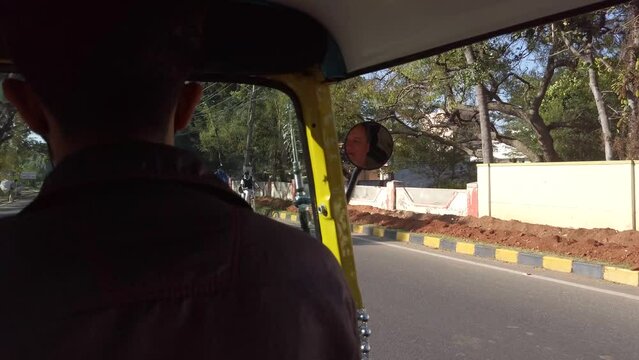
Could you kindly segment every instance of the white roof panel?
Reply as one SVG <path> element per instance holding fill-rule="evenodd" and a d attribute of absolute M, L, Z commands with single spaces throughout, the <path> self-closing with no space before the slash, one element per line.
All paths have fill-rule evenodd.
<path fill-rule="evenodd" d="M 270 0 L 272 2 L 296 9 L 308 14 L 323 24 L 334 37 L 342 52 L 348 73 L 371 69 L 414 55 L 453 45 L 459 42 L 500 31 L 515 26 L 583 8 L 615 3 L 615 1 L 597 0 L 450 0 L 444 1 L 418 0 Z"/>

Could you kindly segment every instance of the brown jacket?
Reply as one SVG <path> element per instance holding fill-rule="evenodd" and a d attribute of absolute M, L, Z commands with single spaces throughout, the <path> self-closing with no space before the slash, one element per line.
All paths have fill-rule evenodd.
<path fill-rule="evenodd" d="M 16 216 L 0 221 L 0 359 L 354 359 L 358 358 L 358 342 L 354 305 L 341 271 L 335 259 L 320 242 L 297 230 L 254 213 L 241 199 L 212 176 L 204 176 L 200 163 L 189 154 L 171 147 L 139 143 L 132 143 L 89 149 L 65 159 L 49 176 L 36 200 Z"/>

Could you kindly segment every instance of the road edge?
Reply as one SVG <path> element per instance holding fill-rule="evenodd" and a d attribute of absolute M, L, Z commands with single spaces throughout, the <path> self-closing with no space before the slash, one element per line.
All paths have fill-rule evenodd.
<path fill-rule="evenodd" d="M 589 262 L 578 259 L 533 253 L 506 247 L 502 247 L 459 240 L 428 234 L 410 232 L 369 224 L 351 224 L 351 231 L 356 234 L 373 236 L 389 240 L 416 244 L 431 248 L 510 263 L 535 267 L 558 272 L 575 274 L 581 276 L 630 286 L 639 287 L 639 271 Z M 270 217 L 295 222 L 299 219 L 296 213 L 281 211 L 272 211 Z"/>

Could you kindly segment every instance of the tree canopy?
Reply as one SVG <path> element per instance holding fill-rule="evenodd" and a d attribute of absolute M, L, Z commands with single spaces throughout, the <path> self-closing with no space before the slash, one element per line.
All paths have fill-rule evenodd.
<path fill-rule="evenodd" d="M 423 138 L 455 150 L 461 155 L 482 157 L 482 143 L 497 141 L 513 146 L 532 161 L 635 159 L 639 153 L 639 121 L 636 99 L 639 94 L 638 68 L 639 34 L 637 1 L 627 4 L 501 36 L 432 57 L 346 81 L 334 86 L 334 107 L 339 129 L 357 120 L 379 121 L 391 128 L 399 140 L 403 137 Z M 480 118 L 484 108 L 488 116 L 488 135 L 482 139 Z M 413 152 L 397 152 L 396 157 L 409 156 L 414 160 L 421 157 Z M 411 163 L 406 159 L 395 158 L 397 163 Z"/>
<path fill-rule="evenodd" d="M 176 137 L 178 145 L 197 151 L 213 170 L 221 164 L 226 172 L 235 177 L 242 176 L 244 157 L 248 153 L 253 173 L 259 178 L 265 180 L 269 178 L 289 181 L 292 176 L 293 140 L 297 143 L 296 150 L 301 151 L 299 125 L 292 103 L 287 95 L 278 90 L 265 87 L 255 87 L 254 94 L 252 85 L 220 83 L 207 83 L 202 101 L 198 107 L 192 122 L 185 130 Z M 251 141 L 247 143 L 249 128 L 249 117 L 253 123 Z"/>
<path fill-rule="evenodd" d="M 333 108 L 339 138 L 343 138 L 352 125 L 361 121 L 377 121 L 390 129 L 396 141 L 396 151 L 390 163 L 391 170 L 428 168 L 431 173 L 456 172 L 460 165 L 474 159 L 492 162 L 493 143 L 502 143 L 511 146 L 532 161 L 557 161 L 639 159 L 639 1 L 504 35 L 428 58 L 357 77 L 332 85 Z M 248 161 L 256 177 L 288 180 L 292 177 L 293 153 L 302 149 L 300 125 L 288 96 L 277 90 L 258 86 L 228 83 L 206 83 L 204 95 L 191 124 L 176 136 L 176 144 L 199 153 L 212 170 L 221 165 L 232 176 L 239 177 Z M 42 143 L 34 142 L 28 130 L 16 120 L 15 110 L 5 102 L 0 102 L 0 165 L 4 171 L 17 171 L 26 167 L 37 167 L 35 154 L 45 154 Z"/>

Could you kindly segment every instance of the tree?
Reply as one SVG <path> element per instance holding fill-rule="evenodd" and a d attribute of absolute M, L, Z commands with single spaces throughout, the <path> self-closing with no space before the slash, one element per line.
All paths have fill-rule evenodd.
<path fill-rule="evenodd" d="M 253 137 L 255 122 L 256 117 L 254 116 L 256 92 L 255 85 L 252 85 L 250 94 L 249 103 L 248 117 L 247 124 L 247 135 L 246 146 L 244 152 L 243 170 L 246 171 L 247 167 L 251 166 L 251 159 L 253 143 Z"/>
<path fill-rule="evenodd" d="M 430 58 L 376 73 L 359 80 L 357 93 L 361 95 L 360 106 L 342 106 L 338 108 L 358 111 L 358 116 L 362 119 L 394 123 L 400 132 L 406 132 L 414 136 L 425 136 L 444 145 L 453 146 L 469 155 L 477 155 L 477 150 L 471 145 L 481 139 L 480 110 L 478 104 L 486 103 L 484 126 L 490 128 L 491 138 L 514 146 L 533 160 L 557 161 L 561 159 L 555 150 L 551 132 L 540 113 L 542 102 L 557 70 L 572 64 L 568 59 L 554 54 L 558 44 L 551 26 L 537 28 L 530 32 L 521 32 L 492 39 L 477 45 L 470 65 L 464 50 L 458 49 Z M 537 141 L 539 154 L 513 133 L 508 134 L 503 131 L 507 126 L 491 123 L 488 119 L 491 113 L 504 124 L 518 119 L 531 128 Z M 533 70 L 521 70 L 520 63 L 533 54 L 541 60 Z M 453 141 L 443 135 L 458 131 L 464 134 Z M 482 82 L 486 83 L 479 92 L 478 84 Z M 345 99 L 341 104 L 350 104 Z M 485 133 L 484 144 L 488 145 Z M 345 118 L 354 118 L 351 114 Z"/>
<path fill-rule="evenodd" d="M 0 89 L 0 177 L 17 177 L 24 171 L 32 171 L 38 173 L 41 179 L 47 170 L 48 164 L 48 150 L 45 143 L 37 139 L 28 128 L 25 123 L 18 118 L 18 114 L 15 108 L 4 97 L 4 95 Z M 0 82 L 4 80 L 5 76 L 0 77 Z"/>
<path fill-rule="evenodd" d="M 441 114 L 440 108 L 439 89 L 433 89 L 441 83 L 429 81 L 437 69 L 432 65 L 432 59 L 427 59 L 402 66 L 388 69 L 367 76 L 349 80 L 334 86 L 333 91 L 333 100 L 337 125 L 340 136 L 344 136 L 350 127 L 359 121 L 376 121 L 385 125 L 395 134 L 416 137 L 424 137 L 447 146 L 452 146 L 470 156 L 476 154 L 475 150 L 465 145 L 465 139 L 452 140 L 448 138 L 451 126 Z M 477 139 L 474 135 L 472 140 Z"/>
<path fill-rule="evenodd" d="M 265 179 L 270 176 L 288 181 L 291 176 L 292 166 L 289 147 L 283 140 L 290 114 L 291 102 L 287 95 L 278 90 L 262 87 L 255 87 L 255 92 L 252 85 L 216 83 L 208 83 L 205 87 L 203 99 L 197 108 L 192 123 L 181 133 L 177 136 L 182 146 L 196 149 L 204 160 L 215 167 L 222 163 L 227 172 L 233 176 L 240 177 L 246 161 L 249 157 L 257 179 Z M 249 139 L 249 129 L 253 129 Z M 247 121 L 250 117 L 251 124 Z"/>
<path fill-rule="evenodd" d="M 17 121 L 12 130 L 12 134 L 10 138 L 0 144 L 0 176 L 5 177 L 19 177 L 22 172 L 26 171 L 30 171 L 38 173 L 41 179 L 47 170 L 48 160 L 48 153 L 46 145 L 33 137 L 31 132 L 22 121 Z"/>
<path fill-rule="evenodd" d="M 549 88 L 541 110 L 542 115 L 553 133 L 556 148 L 562 159 L 569 161 L 598 160 L 605 158 L 601 136 L 601 131 L 596 106 L 593 101 L 589 85 L 586 66 L 582 65 L 573 70 L 567 69 L 559 73 L 556 79 Z M 604 84 L 610 83 L 610 79 L 604 78 Z"/>
<path fill-rule="evenodd" d="M 4 143 L 11 138 L 14 134 L 14 130 L 16 123 L 16 116 L 17 114 L 15 108 L 11 105 L 5 102 L 0 102 L 0 144 Z"/>
<path fill-rule="evenodd" d="M 487 92 L 482 80 L 477 76 L 479 71 L 475 70 L 473 75 L 475 75 L 477 83 L 475 86 L 475 96 L 476 100 L 475 103 L 478 109 L 480 130 L 480 135 L 482 146 L 482 158 L 484 163 L 493 163 L 493 149 L 491 133 L 491 124 L 488 109 L 488 104 L 486 92 Z M 476 65 L 475 56 L 472 46 L 469 45 L 464 48 L 464 53 L 467 63 L 471 68 Z"/>
<path fill-rule="evenodd" d="M 600 71 L 599 66 L 602 62 L 596 61 L 599 56 L 597 49 L 598 42 L 605 41 L 605 36 L 608 32 L 607 23 L 607 11 L 599 11 L 590 14 L 565 20 L 559 23 L 561 29 L 560 33 L 567 49 L 582 63 L 586 66 L 589 80 L 589 85 L 596 107 L 601 128 L 606 160 L 611 160 L 614 158 L 613 149 L 613 135 L 610 129 L 610 122 L 606 108 L 606 103 L 601 89 L 599 77 Z"/>
<path fill-rule="evenodd" d="M 522 121 L 529 126 L 535 135 L 536 141 L 541 153 L 539 157 L 532 160 L 560 161 L 561 159 L 555 148 L 551 131 L 541 113 L 541 108 L 548 89 L 552 83 L 556 71 L 572 64 L 569 60 L 557 54 L 558 46 L 553 25 L 547 25 L 505 36 L 500 39 L 501 47 L 507 49 L 507 54 L 513 64 L 517 64 L 527 58 L 532 57 L 537 57 L 536 65 L 530 69 L 521 70 L 514 66 L 510 66 L 510 70 L 492 75 L 489 90 L 490 101 L 488 105 L 490 110 L 498 112 L 507 119 L 516 118 Z M 497 138 L 507 143 L 512 139 L 501 137 L 497 132 Z M 528 155 L 530 152 L 517 146 L 518 149 Z"/>
<path fill-rule="evenodd" d="M 477 156 L 489 161 L 493 140 L 513 146 L 533 161 L 549 161 L 611 158 L 611 140 L 628 154 L 632 153 L 632 139 L 639 138 L 639 118 L 635 113 L 639 86 L 636 54 L 639 49 L 639 26 L 635 20 L 639 11 L 634 1 L 629 5 L 508 34 L 428 58 L 351 79 L 332 86 L 334 112 L 339 136 L 343 138 L 352 125 L 361 121 L 377 121 L 388 127 L 401 146 L 419 145 L 421 150 L 444 161 L 457 161 L 450 153 L 464 157 Z M 234 84 L 209 84 L 193 125 L 182 138 L 197 138 L 196 147 L 212 161 L 221 161 L 240 171 L 243 160 L 239 154 L 254 152 L 254 164 L 267 174 L 287 176 L 292 148 L 287 136 L 295 127 L 287 125 L 287 97 L 273 90 L 260 89 L 252 102 L 250 86 Z M 401 156 L 423 158 L 418 153 L 401 150 L 396 153 L 396 164 L 410 164 L 409 158 L 397 161 Z M 247 118 L 255 123 L 254 133 L 247 145 Z M 430 162 L 437 163 L 439 159 L 429 158 Z M 639 139 L 636 148 L 639 156 Z M 613 89 L 618 96 L 611 96 Z"/>
<path fill-rule="evenodd" d="M 466 154 L 453 146 L 448 146 L 431 140 L 427 137 L 422 136 L 418 137 L 404 135 L 402 136 L 395 136 L 395 145 L 393 159 L 390 163 L 391 170 L 395 172 L 404 169 L 411 169 L 416 172 L 431 176 L 434 182 L 432 186 L 439 187 L 445 182 L 449 183 L 443 175 L 450 174 L 450 178 L 460 177 L 460 182 L 464 184 L 472 179 L 468 178 L 467 174 L 458 174 L 457 167 L 465 162 L 466 158 Z"/>
<path fill-rule="evenodd" d="M 615 70 L 619 75 L 614 87 L 619 98 L 623 106 L 621 110 L 622 115 L 619 124 L 619 128 L 623 138 L 617 139 L 617 151 L 624 157 L 630 159 L 635 159 L 639 158 L 639 64 L 637 55 L 639 52 L 639 1 L 633 0 L 626 5 L 622 5 L 619 9 L 618 17 L 621 24 L 620 29 L 622 40 L 621 50 L 619 56 L 619 65 Z"/>
<path fill-rule="evenodd" d="M 0 86 L 0 145 L 12 137 L 14 133 L 14 129 L 16 124 L 17 112 L 13 106 L 5 99 L 4 94 Z M 6 74 L 5 76 L 0 76 L 0 84 L 6 78 Z"/>

